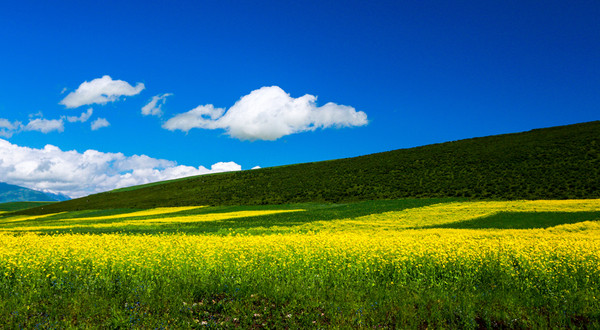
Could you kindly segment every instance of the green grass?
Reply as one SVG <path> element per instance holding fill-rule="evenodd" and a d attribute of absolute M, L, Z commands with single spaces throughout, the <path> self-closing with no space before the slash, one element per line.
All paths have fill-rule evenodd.
<path fill-rule="evenodd" d="M 24 228 L 42 226 L 58 226 L 65 225 L 65 220 L 76 218 L 90 218 L 83 221 L 68 222 L 79 227 L 65 229 L 59 228 L 37 230 L 42 233 L 68 233 L 93 234 L 124 233 L 147 234 L 170 233 L 205 234 L 229 235 L 233 233 L 241 233 L 253 235 L 271 234 L 273 228 L 278 228 L 277 233 L 296 231 L 315 221 L 324 221 L 359 217 L 367 215 L 450 202 L 467 201 L 463 198 L 422 198 L 420 199 L 380 200 L 338 204 L 306 203 L 271 205 L 221 206 L 207 207 L 161 215 L 130 217 L 126 220 L 137 220 L 163 218 L 182 216 L 260 210 L 294 210 L 301 209 L 305 211 L 246 217 L 214 221 L 188 223 L 121 225 L 122 218 L 93 220 L 94 217 L 99 217 L 134 212 L 140 209 L 89 210 L 68 212 L 32 220 L 14 221 L 6 222 L 2 220 L 11 217 L 14 213 L 0 214 L 0 228 Z M 430 226 L 426 228 L 475 229 L 527 229 L 546 228 L 579 222 L 600 220 L 600 212 L 514 212 L 506 211 L 490 216 L 459 222 Z M 111 228 L 93 228 L 93 224 L 113 224 Z"/>
<path fill-rule="evenodd" d="M 313 288 L 313 292 L 268 292 L 261 290 L 242 289 L 235 291 L 216 283 L 203 284 L 174 281 L 157 285 L 151 290 L 132 279 L 124 277 L 91 292 L 84 281 L 78 280 L 71 283 L 72 287 L 47 289 L 40 292 L 28 293 L 27 288 L 16 286 L 10 290 L 22 297 L 1 295 L 4 301 L 0 303 L 0 319 L 13 328 L 91 328 L 126 329 L 149 328 L 157 329 L 228 328 L 398 328 L 406 329 L 449 328 L 471 329 L 492 328 L 528 329 L 535 328 L 597 328 L 600 324 L 597 303 L 585 304 L 584 300 L 571 297 L 559 303 L 541 298 L 534 293 L 522 292 L 517 288 L 478 288 L 458 281 L 453 283 L 454 287 L 442 288 L 415 278 L 402 286 L 369 289 L 337 286 Z M 600 293 L 596 288 L 580 293 L 591 296 Z"/>
<path fill-rule="evenodd" d="M 398 150 L 352 158 L 201 176 L 122 189 L 63 202 L 41 209 L 31 209 L 22 213 L 46 213 L 92 209 L 114 209 L 125 208 L 144 209 L 167 206 L 206 205 L 264 205 L 302 203 L 345 203 L 369 200 L 410 198 L 431 198 L 462 197 L 488 199 L 545 199 L 600 198 L 600 121 L 541 129 L 521 133 L 484 137 Z"/>
<path fill-rule="evenodd" d="M 9 212 L 20 211 L 24 210 L 38 207 L 55 203 L 56 202 L 10 202 L 6 203 L 0 203 L 0 211 L 5 211 Z"/>
<path fill-rule="evenodd" d="M 479 218 L 472 220 L 428 227 L 432 228 L 477 229 L 528 229 L 547 228 L 565 224 L 570 224 L 587 221 L 600 221 L 600 212 L 509 212 L 501 212 L 492 216 Z"/>
<path fill-rule="evenodd" d="M 434 199 L 421 199 L 380 200 L 341 204 L 332 204 L 306 203 L 277 205 L 221 206 L 207 207 L 165 215 L 127 218 L 133 220 L 186 215 L 235 212 L 239 211 L 262 210 L 285 210 L 302 209 L 306 211 L 287 213 L 283 213 L 226 220 L 191 223 L 187 224 L 141 225 L 118 225 L 123 219 L 104 219 L 95 221 L 89 220 L 68 223 L 83 226 L 69 229 L 42 229 L 41 233 L 91 233 L 95 234 L 124 232 L 142 234 L 173 233 L 177 232 L 192 234 L 212 234 L 227 235 L 233 233 L 247 233 L 257 235 L 271 232 L 270 228 L 275 226 L 289 228 L 290 232 L 295 228 L 316 221 L 323 221 L 347 218 L 353 218 L 371 214 L 392 211 L 398 211 L 409 208 L 426 206 L 439 203 L 463 200 L 454 198 Z M 98 217 L 133 212 L 139 209 L 117 209 L 113 210 L 89 210 L 77 211 L 45 217 L 41 219 L 5 222 L 1 219 L 14 215 L 10 214 L 0 215 L 0 228 L 11 228 L 45 226 L 59 226 L 65 224 L 64 220 L 83 217 Z M 109 228 L 102 228 L 84 227 L 90 224 L 115 224 Z"/>
<path fill-rule="evenodd" d="M 424 250 L 403 261 L 388 263 L 384 252 L 374 249 L 373 253 L 384 253 L 381 261 L 365 262 L 359 250 L 318 250 L 332 253 L 309 257 L 312 249 L 321 249 L 321 240 L 314 245 L 291 245 L 277 252 L 268 249 L 253 251 L 247 246 L 237 251 L 215 251 L 218 262 L 191 257 L 188 262 L 178 262 L 177 258 L 196 252 L 187 248 L 183 240 L 188 236 L 222 239 L 235 238 L 242 244 L 246 238 L 276 238 L 284 227 L 291 231 L 315 221 L 331 221 L 465 200 L 466 199 L 420 199 L 380 200 L 338 204 L 318 203 L 207 207 L 160 216 L 224 213 L 249 210 L 302 209 L 306 211 L 181 225 L 118 227 L 119 219 L 98 220 L 94 223 L 112 223 L 116 226 L 108 229 L 86 228 L 42 231 L 42 238 L 67 237 L 84 233 L 97 237 L 114 236 L 116 243 L 139 237 L 175 238 L 172 246 L 183 246 L 177 250 L 154 251 L 155 245 L 145 246 L 121 261 L 116 257 L 104 266 L 97 266 L 94 253 L 86 256 L 74 250 L 77 246 L 67 245 L 40 264 L 25 260 L 19 267 L 0 258 L 0 318 L 6 328 L 105 328 L 109 329 L 226 328 L 454 328 L 600 328 L 600 279 L 593 253 L 589 259 L 553 251 L 544 252 L 540 262 L 533 262 L 504 240 L 525 235 L 526 230 L 507 236 L 500 236 L 505 229 L 531 229 L 544 238 L 544 228 L 579 222 L 600 220 L 600 212 L 503 212 L 492 216 L 425 229 L 408 229 L 395 234 L 419 231 L 425 237 L 432 231 L 443 241 L 445 230 L 470 232 L 477 228 L 488 235 L 474 240 L 495 240 L 489 236 L 499 235 L 493 245 L 503 248 L 467 262 L 460 260 L 461 254 L 442 266 L 434 254 L 446 252 Z M 8 215 L 0 215 L 0 228 L 57 225 L 64 219 L 126 214 L 140 209 L 125 208 L 109 210 L 84 210 L 38 219 L 7 223 Z M 25 242 L 18 246 L 33 254 L 36 245 Z M 239 254 L 256 262 L 250 265 L 240 264 Z M 38 253 L 45 253 L 47 246 L 41 245 Z M 108 246 L 98 245 L 97 250 L 103 251 Z M 194 246 L 202 251 L 210 246 Z M 128 253 L 126 247 L 115 254 Z M 143 259 L 148 254 L 159 258 Z M 309 238 L 313 234 L 303 234 L 302 239 Z M 536 251 L 534 242 L 528 247 Z M 150 267 L 152 263 L 163 267 Z"/>

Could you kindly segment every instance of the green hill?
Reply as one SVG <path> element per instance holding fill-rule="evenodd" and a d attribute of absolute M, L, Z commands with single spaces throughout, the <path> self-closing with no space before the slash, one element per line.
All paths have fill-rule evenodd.
<path fill-rule="evenodd" d="M 46 205 L 54 203 L 54 202 L 49 201 L 45 202 L 36 201 L 38 202 L 14 202 L 0 203 L 0 212 L 12 212 Z"/>
<path fill-rule="evenodd" d="M 600 198 L 600 121 L 541 129 L 520 133 L 483 137 L 386 152 L 352 158 L 236 172 L 199 176 L 102 193 L 26 211 L 41 213 L 86 209 L 147 208 L 166 206 L 203 205 L 234 205 L 275 204 L 305 202 L 344 202 L 412 197 L 461 197 L 499 199 L 539 199 Z"/>

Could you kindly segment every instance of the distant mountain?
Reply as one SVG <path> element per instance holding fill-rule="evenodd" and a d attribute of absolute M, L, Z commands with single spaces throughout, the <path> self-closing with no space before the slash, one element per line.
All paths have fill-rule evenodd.
<path fill-rule="evenodd" d="M 127 188 L 93 195 L 28 210 L 31 214 L 86 209 L 145 208 L 193 205 L 240 205 L 312 202 L 349 202 L 367 200 L 430 197 L 459 197 L 489 199 L 541 199 L 600 198 L 600 121 L 532 130 L 527 132 L 483 137 L 397 150 L 352 158 L 243 171 L 205 175 Z"/>
<path fill-rule="evenodd" d="M 58 194 L 47 193 L 26 188 L 18 186 L 0 182 L 0 203 L 14 202 L 29 201 L 63 201 L 71 199 L 67 196 Z"/>

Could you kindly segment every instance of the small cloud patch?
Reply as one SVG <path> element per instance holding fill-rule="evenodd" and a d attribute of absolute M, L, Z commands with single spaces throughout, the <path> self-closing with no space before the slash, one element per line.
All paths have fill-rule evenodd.
<path fill-rule="evenodd" d="M 17 121 L 12 122 L 6 119 L 0 118 L 0 137 L 10 138 L 14 134 L 19 130 L 22 126 L 21 122 Z"/>
<path fill-rule="evenodd" d="M 96 120 L 91 123 L 91 130 L 98 130 L 98 129 L 110 126 L 110 123 L 104 118 L 97 118 Z"/>
<path fill-rule="evenodd" d="M 53 131 L 62 132 L 64 131 L 64 123 L 62 119 L 55 119 L 51 120 L 40 118 L 31 119 L 27 125 L 22 129 L 25 131 L 37 131 L 41 132 L 45 134 Z"/>
<path fill-rule="evenodd" d="M 103 77 L 84 82 L 74 91 L 70 93 L 62 100 L 58 103 L 66 106 L 68 108 L 76 108 L 84 105 L 99 104 L 104 104 L 116 101 L 122 96 L 131 96 L 139 94 L 145 87 L 143 83 L 137 83 L 135 87 L 122 80 L 113 80 L 110 76 L 106 75 Z"/>
<path fill-rule="evenodd" d="M 72 123 L 77 122 L 81 122 L 81 123 L 85 122 L 91 117 L 93 113 L 93 109 L 91 108 L 90 108 L 86 111 L 88 112 L 84 112 L 79 116 L 67 116 L 66 118 L 68 122 Z"/>
<path fill-rule="evenodd" d="M 149 103 L 142 107 L 141 111 L 143 115 L 161 116 L 163 112 L 162 111 L 161 107 L 165 104 L 166 100 L 167 97 L 172 95 L 174 94 L 169 93 L 165 93 L 165 94 L 153 96 Z"/>

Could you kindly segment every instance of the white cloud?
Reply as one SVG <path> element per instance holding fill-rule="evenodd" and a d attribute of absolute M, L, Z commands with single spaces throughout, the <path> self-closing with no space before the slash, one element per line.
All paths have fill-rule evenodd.
<path fill-rule="evenodd" d="M 0 137 L 4 137 L 9 138 L 21 128 L 21 122 L 18 121 L 12 122 L 6 119 L 0 118 Z"/>
<path fill-rule="evenodd" d="M 38 117 L 41 118 L 43 118 L 43 113 L 40 111 L 36 112 L 38 113 L 32 113 L 27 116 L 30 118 L 30 119 Z"/>
<path fill-rule="evenodd" d="M 31 119 L 27 125 L 22 130 L 29 131 L 38 131 L 44 133 L 48 133 L 53 131 L 64 132 L 64 123 L 62 119 L 55 119 L 51 120 L 40 118 Z"/>
<path fill-rule="evenodd" d="M 213 164 L 210 171 L 215 173 L 222 172 L 237 171 L 241 170 L 241 166 L 237 164 L 234 162 L 220 162 Z"/>
<path fill-rule="evenodd" d="M 143 83 L 137 83 L 135 87 L 124 81 L 120 80 L 113 80 L 110 76 L 106 75 L 101 78 L 95 79 L 89 82 L 87 81 L 83 82 L 75 91 L 70 93 L 62 100 L 58 103 L 66 106 L 68 108 L 76 108 L 84 105 L 99 104 L 104 104 L 118 100 L 122 96 L 131 96 L 139 94 L 145 87 Z"/>
<path fill-rule="evenodd" d="M 18 128 L 20 124 L 20 122 L 12 122 L 12 124 L 9 120 L 1 118 L 0 119 L 0 128 L 2 128 L 10 130 L 14 130 Z"/>
<path fill-rule="evenodd" d="M 161 116 L 163 112 L 162 113 L 161 107 L 165 104 L 166 100 L 167 97 L 173 95 L 172 93 L 165 93 L 165 94 L 153 96 L 149 103 L 144 106 L 141 110 L 143 115 L 146 115 Z"/>
<path fill-rule="evenodd" d="M 97 130 L 101 128 L 110 126 L 110 123 L 104 118 L 99 118 L 97 119 L 91 123 L 91 129 L 93 130 Z"/>
<path fill-rule="evenodd" d="M 218 122 L 219 117 L 221 117 L 226 110 L 222 108 L 216 108 L 211 104 L 207 105 L 201 105 L 187 112 L 179 114 L 168 120 L 162 127 L 172 131 L 175 130 L 181 130 L 187 132 L 193 128 L 200 128 L 211 129 L 222 128 Z"/>
<path fill-rule="evenodd" d="M 79 117 L 75 116 L 67 116 L 66 118 L 69 122 L 73 123 L 74 122 L 85 122 L 91 117 L 93 113 L 93 109 L 91 108 L 90 108 L 86 111 L 88 112 L 83 112 Z"/>
<path fill-rule="evenodd" d="M 0 128 L 0 137 L 9 138 L 13 136 L 14 132 L 3 128 Z"/>
<path fill-rule="evenodd" d="M 145 155 L 126 156 L 121 153 L 106 153 L 94 150 L 88 150 L 82 153 L 75 151 L 63 151 L 54 145 L 47 145 L 42 149 L 37 149 L 18 146 L 0 138 L 0 178 L 5 182 L 34 189 L 56 193 L 61 193 L 73 197 L 79 197 L 95 193 L 135 185 L 184 177 L 219 172 L 240 170 L 242 167 L 233 162 L 222 162 L 212 165 L 210 169 L 201 166 L 197 168 L 190 166 L 178 165 L 173 161 L 152 158 Z"/>
<path fill-rule="evenodd" d="M 309 94 L 297 98 L 293 98 L 279 87 L 271 86 L 252 91 L 249 95 L 244 96 L 231 107 L 227 112 L 221 108 L 216 108 L 212 105 L 202 105 L 190 111 L 175 116 L 163 124 L 163 128 L 173 131 L 177 130 L 188 131 L 193 128 L 214 129 L 224 129 L 228 135 L 241 140 L 275 140 L 284 136 L 296 133 L 316 130 L 317 128 L 362 126 L 368 124 L 367 115 L 361 111 L 356 111 L 353 107 L 331 103 L 319 107 L 315 104 L 317 97 Z"/>

